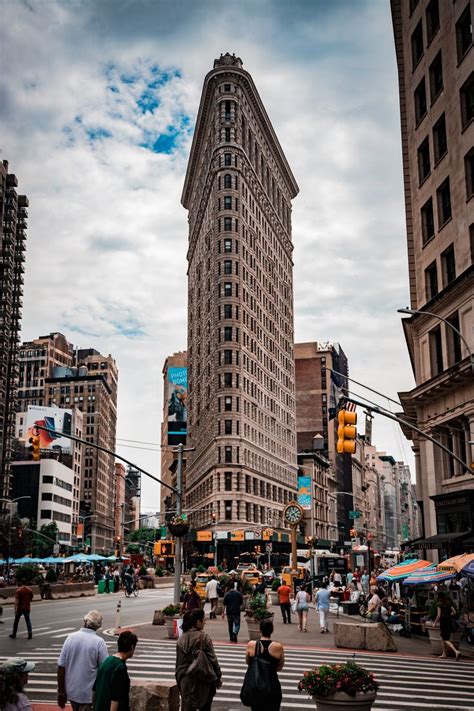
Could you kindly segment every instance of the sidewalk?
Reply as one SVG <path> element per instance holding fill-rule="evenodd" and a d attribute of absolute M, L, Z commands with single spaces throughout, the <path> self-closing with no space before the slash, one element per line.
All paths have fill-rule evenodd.
<path fill-rule="evenodd" d="M 308 633 L 298 631 L 297 616 L 292 614 L 292 624 L 283 624 L 279 607 L 272 609 L 275 613 L 273 640 L 282 642 L 287 647 L 334 650 L 342 650 L 343 648 L 335 647 L 334 642 L 333 628 L 334 622 L 346 622 L 357 621 L 362 622 L 361 618 L 344 615 L 340 613 L 338 619 L 335 613 L 330 613 L 330 633 L 321 634 L 319 627 L 319 614 L 314 610 L 309 610 L 308 623 Z M 400 655 L 432 657 L 430 644 L 428 638 L 405 638 L 395 633 L 394 639 L 398 649 L 397 653 L 371 652 L 363 651 L 367 654 L 388 655 L 396 654 Z M 230 644 L 226 619 L 209 620 L 206 607 L 206 623 L 205 630 L 215 642 Z M 134 630 L 140 639 L 154 641 L 168 640 L 166 626 L 155 626 L 150 623 L 146 623 L 129 628 Z M 245 644 L 248 640 L 247 625 L 242 612 L 239 639 L 239 644 Z M 463 646 L 462 651 L 464 656 L 465 650 Z"/>

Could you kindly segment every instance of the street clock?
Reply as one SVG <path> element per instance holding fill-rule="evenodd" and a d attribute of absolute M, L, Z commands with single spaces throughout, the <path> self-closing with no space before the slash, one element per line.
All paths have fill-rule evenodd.
<path fill-rule="evenodd" d="M 296 502 L 289 502 L 285 507 L 283 514 L 285 520 L 292 526 L 297 526 L 301 521 L 303 517 L 304 512 L 302 507 Z"/>

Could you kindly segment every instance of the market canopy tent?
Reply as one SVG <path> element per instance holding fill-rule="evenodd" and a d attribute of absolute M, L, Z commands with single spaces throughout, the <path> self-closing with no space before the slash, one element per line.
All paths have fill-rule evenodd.
<path fill-rule="evenodd" d="M 456 577 L 456 572 L 445 572 L 437 570 L 434 565 L 432 567 L 413 572 L 403 581 L 403 585 L 408 585 L 412 586 L 419 585 L 428 585 L 434 583 L 439 583 L 449 581 Z"/>
<path fill-rule="evenodd" d="M 463 571 L 471 565 L 472 573 L 467 572 L 467 574 L 474 574 L 474 553 L 466 553 L 459 555 L 455 556 L 439 564 L 437 567 L 438 571 L 455 572 L 459 573 Z"/>
<path fill-rule="evenodd" d="M 377 576 L 377 580 L 381 580 L 391 582 L 400 581 L 407 577 L 409 574 L 432 566 L 433 564 L 428 561 L 416 559 L 410 559 L 402 562 L 383 572 L 381 575 Z"/>

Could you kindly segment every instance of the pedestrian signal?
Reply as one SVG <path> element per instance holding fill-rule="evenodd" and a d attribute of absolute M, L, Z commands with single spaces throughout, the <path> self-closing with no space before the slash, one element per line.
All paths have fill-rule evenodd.
<path fill-rule="evenodd" d="M 337 452 L 340 454 L 345 453 L 354 454 L 356 450 L 356 443 L 355 441 L 357 434 L 356 426 L 357 422 L 357 415 L 355 412 L 344 410 L 340 410 L 338 416 L 338 431 Z"/>

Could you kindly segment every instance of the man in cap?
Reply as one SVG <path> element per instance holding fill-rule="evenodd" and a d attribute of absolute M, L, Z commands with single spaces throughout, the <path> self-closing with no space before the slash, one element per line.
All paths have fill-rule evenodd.
<path fill-rule="evenodd" d="M 22 658 L 17 657 L 7 659 L 0 663 L 0 676 L 2 692 L 2 699 L 5 700 L 15 696 L 17 700 L 14 705 L 15 709 L 31 709 L 31 705 L 27 696 L 23 693 L 24 687 L 28 681 L 28 673 L 35 669 L 35 664 L 27 661 Z M 2 708 L 13 708 L 12 704 L 7 702 L 6 706 L 2 706 Z"/>
<path fill-rule="evenodd" d="M 83 628 L 67 637 L 59 656 L 57 677 L 58 683 L 58 704 L 61 708 L 65 707 L 68 700 L 70 701 L 73 711 L 92 711 L 93 689 L 99 665 L 108 657 L 108 651 L 104 640 L 95 633 L 102 626 L 102 616 L 98 610 L 92 610 L 85 615 Z"/>

